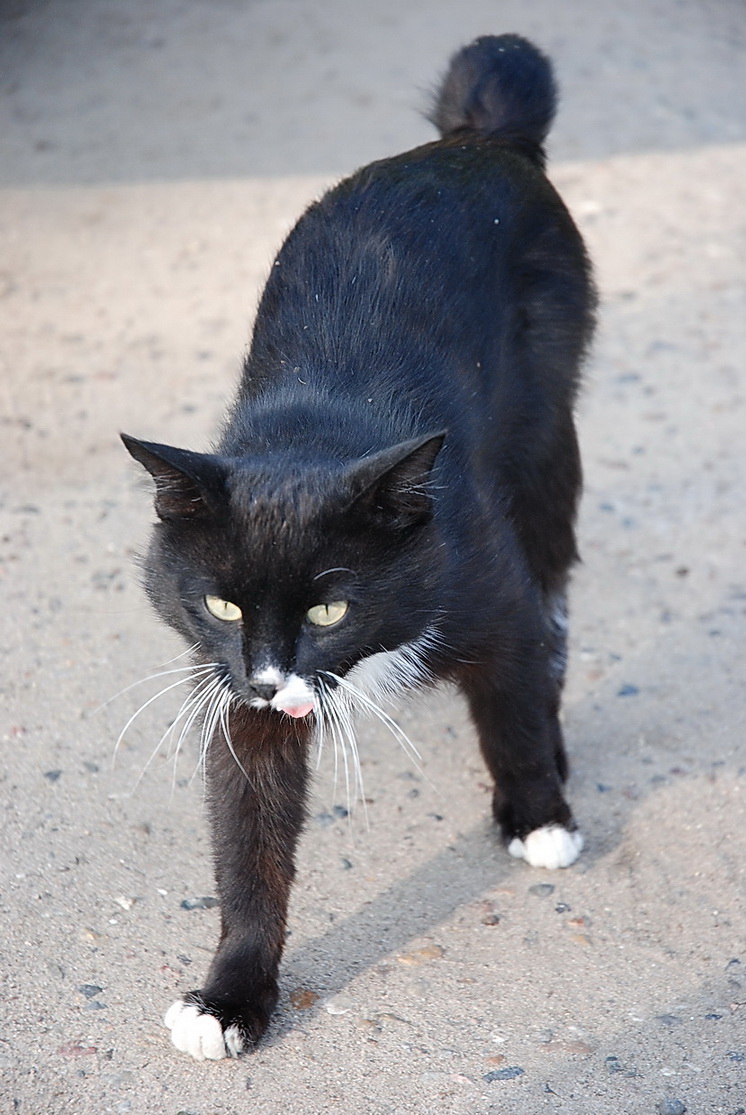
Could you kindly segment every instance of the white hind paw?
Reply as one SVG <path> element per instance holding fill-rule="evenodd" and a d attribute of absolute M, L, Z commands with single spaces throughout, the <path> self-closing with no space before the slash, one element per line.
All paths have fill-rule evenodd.
<path fill-rule="evenodd" d="M 571 831 L 560 825 L 554 824 L 540 827 L 532 831 L 523 839 L 516 837 L 512 839 L 508 845 L 508 853 L 517 858 L 523 858 L 531 866 L 552 869 L 568 867 L 576 860 L 583 846 L 583 839 L 579 831 Z"/>
<path fill-rule="evenodd" d="M 179 1051 L 187 1053 L 197 1060 L 217 1060 L 230 1056 L 237 1056 L 244 1050 L 244 1042 L 237 1026 L 229 1026 L 224 1030 L 218 1018 L 201 1010 L 196 1004 L 177 1000 L 167 1011 L 164 1018 L 164 1023 L 170 1030 L 173 1044 Z"/>

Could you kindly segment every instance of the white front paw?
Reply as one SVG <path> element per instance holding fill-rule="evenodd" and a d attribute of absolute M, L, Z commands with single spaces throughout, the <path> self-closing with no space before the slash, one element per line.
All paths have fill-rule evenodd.
<path fill-rule="evenodd" d="M 513 857 L 525 859 L 531 866 L 555 869 L 569 866 L 576 860 L 583 846 L 583 838 L 577 830 L 571 831 L 561 825 L 553 824 L 535 829 L 522 839 L 516 837 L 511 840 L 508 846 L 508 851 Z"/>
<path fill-rule="evenodd" d="M 197 1005 L 178 1000 L 167 1011 L 164 1018 L 164 1023 L 170 1030 L 173 1044 L 178 1050 L 189 1054 L 197 1060 L 217 1060 L 230 1056 L 237 1056 L 243 1051 L 244 1042 L 236 1026 L 230 1026 L 224 1031 L 218 1018 L 201 1010 Z"/>

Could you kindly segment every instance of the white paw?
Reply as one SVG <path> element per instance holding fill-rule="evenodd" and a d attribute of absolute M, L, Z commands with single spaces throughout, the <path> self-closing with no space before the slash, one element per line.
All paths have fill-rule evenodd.
<path fill-rule="evenodd" d="M 237 1026 L 228 1026 L 224 1033 L 224 1039 L 228 1055 L 232 1057 L 238 1057 L 245 1049 L 245 1043 Z"/>
<path fill-rule="evenodd" d="M 523 839 L 516 837 L 511 840 L 508 846 L 508 851 L 513 857 L 525 859 L 530 866 L 554 869 L 567 867 L 576 860 L 583 846 L 583 839 L 579 831 L 569 831 L 563 826 L 556 824 L 541 827 L 532 831 Z"/>
<path fill-rule="evenodd" d="M 237 1056 L 243 1051 L 244 1043 L 236 1026 L 229 1026 L 224 1033 L 221 1024 L 215 1016 L 202 1012 L 198 1006 L 180 1000 L 173 1003 L 165 1015 L 164 1023 L 171 1031 L 172 1042 L 178 1050 L 189 1054 L 197 1060 L 217 1060 L 230 1056 Z"/>

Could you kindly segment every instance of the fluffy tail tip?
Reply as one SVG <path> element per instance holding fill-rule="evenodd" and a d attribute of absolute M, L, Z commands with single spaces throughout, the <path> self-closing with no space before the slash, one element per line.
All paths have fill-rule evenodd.
<path fill-rule="evenodd" d="M 557 91 L 550 61 L 538 48 L 520 35 L 507 34 L 499 36 L 482 36 L 452 56 L 448 71 L 437 94 L 430 118 L 444 138 L 461 130 L 509 138 L 541 148 L 551 125 L 556 109 Z"/>

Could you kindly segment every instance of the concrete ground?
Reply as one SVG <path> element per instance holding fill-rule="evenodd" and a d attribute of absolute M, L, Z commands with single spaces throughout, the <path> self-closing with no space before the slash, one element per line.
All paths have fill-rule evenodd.
<path fill-rule="evenodd" d="M 746 11 L 740 0 L 375 0 L 116 0 L 5 0 L 0 9 L 0 269 L 3 738 L 2 829 L 3 1110 L 32 1115 L 299 1113 L 398 1115 L 741 1113 L 746 1109 L 745 708 L 746 274 Z M 577 866 L 559 873 L 535 871 L 505 855 L 490 829 L 487 780 L 461 702 L 450 692 L 403 707 L 399 718 L 424 755 L 420 772 L 375 723 L 360 729 L 367 805 L 345 820 L 346 787 L 323 760 L 294 897 L 280 1008 L 267 1042 L 241 1061 L 196 1065 L 172 1048 L 159 1019 L 178 991 L 200 985 L 216 936 L 217 910 L 197 900 L 214 895 L 202 797 L 192 750 L 177 763 L 153 750 L 178 704 L 173 691 L 143 709 L 112 756 L 120 729 L 163 680 L 112 697 L 182 650 L 147 610 L 133 561 L 153 513 L 145 485 L 117 441 L 117 431 L 204 448 L 235 382 L 261 282 L 285 230 L 324 183 L 364 162 L 431 137 L 419 111 L 452 50 L 479 32 L 527 33 L 554 56 L 564 96 L 551 147 L 551 172 L 580 223 L 596 262 L 604 306 L 580 416 L 587 480 L 573 608 L 572 668 L 564 717 L 574 769 L 569 792 L 588 845 Z"/>

